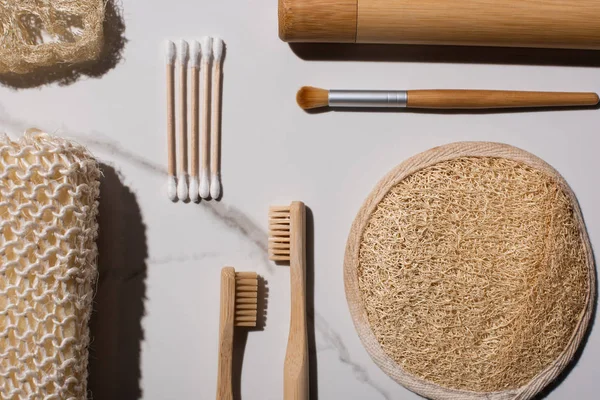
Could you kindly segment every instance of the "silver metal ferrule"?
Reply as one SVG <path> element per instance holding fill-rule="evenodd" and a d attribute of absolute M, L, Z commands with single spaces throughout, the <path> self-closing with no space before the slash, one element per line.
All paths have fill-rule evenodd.
<path fill-rule="evenodd" d="M 408 95 L 408 91 L 374 91 L 352 90 L 329 90 L 329 107 L 368 107 L 403 108 L 407 107 Z"/>

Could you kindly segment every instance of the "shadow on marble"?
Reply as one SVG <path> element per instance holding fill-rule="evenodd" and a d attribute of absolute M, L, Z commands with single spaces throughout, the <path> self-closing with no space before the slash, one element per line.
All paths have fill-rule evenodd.
<path fill-rule="evenodd" d="M 233 350 L 232 367 L 232 385 L 233 399 L 238 400 L 242 400 L 241 384 L 245 349 L 248 337 L 251 332 L 263 331 L 266 325 L 268 301 L 268 281 L 261 276 L 258 276 L 258 300 L 257 309 L 258 311 L 256 327 L 252 329 L 240 328 L 235 329 Z"/>
<path fill-rule="evenodd" d="M 306 210 L 307 260 L 306 281 L 307 315 L 308 333 L 309 362 L 310 400 L 318 400 L 318 372 L 316 339 L 314 295 L 315 279 L 314 246 L 315 245 L 314 234 L 314 217 L 311 209 L 307 207 Z"/>
<path fill-rule="evenodd" d="M 88 388 L 93 400 L 134 400 L 142 397 L 142 391 L 140 387 L 141 369 L 140 363 L 141 343 L 144 337 L 141 320 L 144 315 L 148 250 L 146 242 L 146 229 L 136 197 L 132 191 L 122 183 L 118 172 L 112 167 L 101 164 L 103 176 L 101 180 L 99 212 L 98 263 L 99 275 L 90 323 L 91 337 Z"/>
<path fill-rule="evenodd" d="M 361 44 L 290 43 L 290 49 L 301 59 L 307 61 L 349 61 L 447 63 L 476 64 L 568 66 L 600 67 L 600 52 L 591 50 L 517 48 L 427 45 Z"/>
<path fill-rule="evenodd" d="M 71 84 L 83 77 L 99 78 L 117 66 L 122 58 L 122 53 L 127 40 L 125 36 L 125 26 L 120 7 L 115 0 L 107 0 L 105 8 L 104 33 L 104 44 L 98 60 L 76 65 L 60 64 L 50 67 L 40 68 L 30 74 L 0 74 L 0 84 L 16 89 L 33 88 L 53 83 L 57 83 L 62 86 Z M 37 37 L 40 33 L 30 32 Z"/>

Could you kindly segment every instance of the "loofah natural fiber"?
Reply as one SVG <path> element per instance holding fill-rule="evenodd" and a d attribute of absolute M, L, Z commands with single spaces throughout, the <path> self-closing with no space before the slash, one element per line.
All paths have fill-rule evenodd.
<path fill-rule="evenodd" d="M 0 137 L 0 393 L 0 399 L 62 399 L 83 400 L 87 398 L 87 370 L 89 335 L 88 327 L 93 295 L 93 286 L 97 273 L 96 265 L 97 251 L 95 241 L 98 229 L 96 220 L 99 190 L 99 170 L 97 164 L 84 149 L 58 138 L 31 131 L 20 142 L 12 142 L 5 136 Z"/>
<path fill-rule="evenodd" d="M 60 64 L 78 64 L 97 59 L 100 54 L 103 43 L 103 28 L 105 0 L 0 0 L 0 74 L 9 73 L 23 74 L 32 72 L 41 67 L 48 67 Z"/>
<path fill-rule="evenodd" d="M 348 243 L 345 268 L 347 298 L 361 339 L 376 362 L 396 380 L 422 395 L 437 399 L 529 399 L 555 377 L 571 358 L 588 326 L 595 289 L 593 257 L 584 224 L 574 195 L 560 175 L 544 162 L 527 153 L 509 146 L 485 143 L 460 143 L 431 150 L 402 164 L 382 181 L 368 199 L 354 224 Z"/>

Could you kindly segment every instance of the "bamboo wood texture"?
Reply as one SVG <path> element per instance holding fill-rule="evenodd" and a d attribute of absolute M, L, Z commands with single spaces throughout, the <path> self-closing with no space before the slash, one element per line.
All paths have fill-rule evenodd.
<path fill-rule="evenodd" d="M 290 329 L 284 369 L 284 400 L 309 400 L 309 372 L 306 309 L 306 212 L 305 205 L 300 202 L 292 202 L 290 209 L 290 272 L 291 294 L 291 314 Z"/>
<path fill-rule="evenodd" d="M 543 92 L 502 91 L 488 90 L 410 90 L 408 94 L 407 106 L 411 108 L 434 109 L 483 109 L 506 108 L 549 107 L 574 106 L 592 106 L 598 104 L 599 98 L 596 93 Z"/>
<path fill-rule="evenodd" d="M 217 400 L 233 400 L 232 387 L 233 340 L 234 338 L 234 329 L 236 286 L 235 270 L 231 267 L 224 267 L 221 272 L 220 314 L 219 349 L 218 365 Z"/>
<path fill-rule="evenodd" d="M 173 64 L 167 64 L 167 131 L 168 139 L 167 143 L 168 149 L 168 176 L 175 176 L 176 172 L 176 130 L 175 107 L 175 68 Z"/>
<path fill-rule="evenodd" d="M 191 110 L 192 114 L 191 119 L 191 176 L 197 179 L 199 170 L 199 158 L 198 160 L 199 146 L 198 142 L 199 140 L 199 69 L 196 65 L 191 68 Z"/>
<path fill-rule="evenodd" d="M 378 0 L 279 0 L 279 16 L 280 36 L 284 41 L 297 42 L 345 42 L 368 43 L 430 44 L 557 48 L 600 49 L 600 2 L 594 0 Z"/>
<path fill-rule="evenodd" d="M 179 139 L 179 172 L 180 176 L 187 174 L 188 169 L 187 146 L 188 143 L 187 138 L 187 66 L 183 62 L 180 66 L 180 80 L 179 84 L 180 88 L 180 122 Z"/>
<path fill-rule="evenodd" d="M 209 176 L 210 168 L 210 108 L 211 83 L 210 79 L 211 73 L 211 64 L 209 60 L 203 60 L 202 65 L 202 92 L 201 137 L 200 141 L 201 157 L 201 171 L 202 177 Z"/>
<path fill-rule="evenodd" d="M 221 62 L 214 61 L 212 78 L 213 80 L 212 91 L 211 140 L 211 154 L 210 158 L 211 162 L 211 179 L 216 176 L 220 176 L 220 155 L 221 133 L 221 100 L 222 78 L 222 69 Z"/>

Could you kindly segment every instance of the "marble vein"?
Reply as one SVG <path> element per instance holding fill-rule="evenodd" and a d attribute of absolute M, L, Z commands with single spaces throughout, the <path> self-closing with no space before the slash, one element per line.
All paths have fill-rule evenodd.
<path fill-rule="evenodd" d="M 204 207 L 210 214 L 229 228 L 254 245 L 260 252 L 265 266 L 270 274 L 274 274 L 274 266 L 268 261 L 267 234 L 242 211 L 232 206 L 225 205 L 219 202 L 203 202 Z M 370 378 L 366 368 L 353 361 L 346 346 L 343 341 L 341 335 L 332 329 L 325 318 L 315 311 L 314 316 L 315 329 L 319 334 L 322 341 L 319 345 L 320 349 L 332 349 L 336 351 L 339 361 L 350 368 L 355 378 L 362 383 L 372 388 L 385 400 L 391 400 L 391 395 Z M 90 134 L 76 134 L 61 129 L 60 133 L 64 136 L 70 137 L 84 145 L 88 146 L 92 151 L 101 150 L 152 173 L 167 176 L 166 168 L 133 152 L 127 151 L 117 142 L 98 132 L 94 132 Z M 0 124 L 17 131 L 23 131 L 29 127 L 25 122 L 10 118 L 4 108 L 0 105 Z"/>

